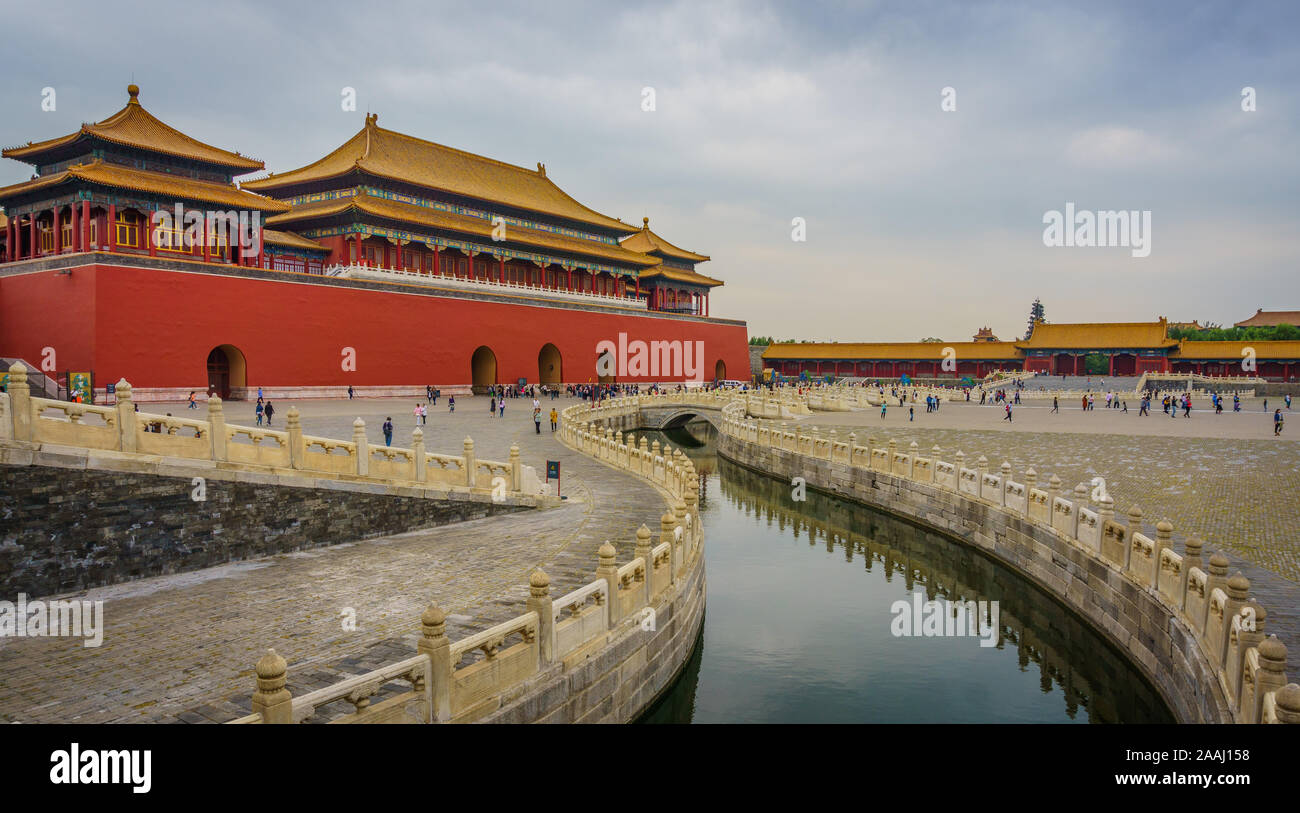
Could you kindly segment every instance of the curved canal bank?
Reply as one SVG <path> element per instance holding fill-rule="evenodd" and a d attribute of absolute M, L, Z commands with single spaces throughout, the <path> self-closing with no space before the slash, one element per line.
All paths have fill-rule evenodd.
<path fill-rule="evenodd" d="M 892 516 L 814 492 L 792 504 L 790 484 L 716 458 L 716 440 L 695 449 L 681 430 L 655 437 L 687 452 L 702 477 L 701 516 L 707 527 L 712 578 L 703 633 L 679 681 L 638 721 L 649 723 L 721 722 L 1060 723 L 1078 722 L 1167 723 L 1175 719 L 1155 689 L 1123 655 L 1079 617 L 1024 578 L 975 549 Z M 897 601 L 909 607 L 930 601 L 997 601 L 996 646 L 984 646 L 973 636 L 895 635 Z"/>

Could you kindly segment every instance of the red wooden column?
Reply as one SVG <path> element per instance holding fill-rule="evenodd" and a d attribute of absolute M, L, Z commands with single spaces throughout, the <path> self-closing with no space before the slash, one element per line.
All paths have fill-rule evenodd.
<path fill-rule="evenodd" d="M 499 282 L 503 284 L 506 282 L 505 257 L 501 257 L 499 260 Z"/>
<path fill-rule="evenodd" d="M 639 280 L 639 274 L 635 281 L 635 292 L 638 299 L 640 298 L 641 292 Z"/>
<path fill-rule="evenodd" d="M 200 249 L 202 262 L 206 263 L 210 261 L 208 238 L 209 225 L 205 215 L 201 215 L 200 224 Z"/>
<path fill-rule="evenodd" d="M 81 250 L 80 241 L 79 214 L 79 208 L 75 199 L 70 207 L 71 229 L 71 236 L 70 247 L 74 253 Z"/>
<path fill-rule="evenodd" d="M 259 225 L 257 233 L 258 250 L 256 258 L 258 267 L 260 268 L 264 267 L 266 254 L 263 236 L 263 228 Z"/>
<path fill-rule="evenodd" d="M 58 206 L 52 208 L 52 224 L 53 228 L 52 235 L 52 254 L 57 255 L 60 253 L 61 247 L 60 210 Z"/>
<path fill-rule="evenodd" d="M 434 256 L 434 263 L 433 267 L 435 276 L 441 276 L 440 261 L 441 248 L 436 246 L 431 246 Z"/>
<path fill-rule="evenodd" d="M 1109 356 L 1109 366 L 1108 375 L 1114 376 L 1114 353 L 1112 352 Z"/>
<path fill-rule="evenodd" d="M 5 256 L 6 262 L 13 262 L 16 256 L 16 250 L 15 243 L 17 232 L 17 217 L 9 217 L 6 227 L 6 247 Z"/>
<path fill-rule="evenodd" d="M 116 209 L 115 204 L 109 204 L 107 211 L 107 221 L 106 225 L 107 247 L 110 252 L 116 251 L 117 246 L 116 237 Z"/>
<path fill-rule="evenodd" d="M 30 215 L 29 232 L 30 241 L 29 246 L 29 255 L 32 259 L 39 255 L 39 247 L 37 225 L 37 212 L 33 211 Z"/>
<path fill-rule="evenodd" d="M 573 283 L 572 268 L 566 269 L 567 280 L 566 285 L 566 289 L 571 292 L 573 291 Z"/>
<path fill-rule="evenodd" d="M 81 243 L 82 251 L 87 251 L 91 250 L 90 241 L 90 200 L 81 200 L 81 218 L 80 222 L 81 228 Z"/>
<path fill-rule="evenodd" d="M 153 237 L 153 219 L 151 214 L 144 218 L 142 228 L 149 251 L 149 257 L 157 257 L 156 245 Z"/>

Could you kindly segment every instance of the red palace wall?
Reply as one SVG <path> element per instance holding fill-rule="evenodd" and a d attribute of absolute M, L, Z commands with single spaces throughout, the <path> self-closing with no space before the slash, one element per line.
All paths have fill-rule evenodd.
<path fill-rule="evenodd" d="M 22 358 L 39 366 L 44 348 L 54 347 L 58 370 L 94 370 L 97 388 L 125 377 L 133 386 L 206 388 L 208 353 L 219 345 L 234 345 L 244 354 L 248 387 L 442 385 L 472 383 L 471 357 L 484 344 L 496 354 L 498 383 L 539 380 L 539 352 L 548 342 L 559 348 L 564 383 L 595 381 L 596 344 L 626 332 L 628 340 L 704 341 L 703 380 L 712 381 L 717 360 L 725 364 L 727 378 L 749 380 L 749 361 L 746 325 L 491 302 L 304 283 L 299 276 L 283 281 L 99 264 L 75 267 L 70 275 L 51 270 L 0 278 L 0 356 Z M 355 349 L 356 372 L 343 372 L 343 348 Z M 642 381 L 668 381 L 682 378 L 663 374 Z"/>

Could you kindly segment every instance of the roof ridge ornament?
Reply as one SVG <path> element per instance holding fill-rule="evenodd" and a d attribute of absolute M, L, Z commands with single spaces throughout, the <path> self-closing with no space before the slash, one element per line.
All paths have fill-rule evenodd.
<path fill-rule="evenodd" d="M 546 168 L 544 163 L 538 161 L 537 166 L 537 171 L 542 177 L 546 177 Z"/>
<path fill-rule="evenodd" d="M 139 90 L 139 86 L 133 83 L 128 85 L 127 92 L 128 92 L 129 100 L 128 104 L 139 104 L 138 100 Z"/>

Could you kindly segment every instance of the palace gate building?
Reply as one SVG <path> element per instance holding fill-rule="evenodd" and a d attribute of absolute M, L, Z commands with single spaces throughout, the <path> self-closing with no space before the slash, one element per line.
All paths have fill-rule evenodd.
<path fill-rule="evenodd" d="M 1213 376 L 1256 376 L 1273 381 L 1300 381 L 1300 341 L 1200 341 L 1171 339 L 1168 335 L 1169 324 L 1164 317 L 1152 322 L 1124 323 L 1036 323 L 1028 339 L 1013 341 L 866 343 L 782 343 L 770 345 L 763 355 L 764 367 L 788 377 L 800 375 L 879 378 L 917 377 L 932 378 L 979 378 L 997 370 L 1029 371 L 1061 376 L 1085 375 L 1085 357 L 1100 355 L 1106 358 L 1107 371 L 1099 374 L 1127 378 L 1148 373 L 1191 373 Z M 1243 368 L 1243 361 L 1249 358 L 1254 370 Z"/>
<path fill-rule="evenodd" d="M 122 111 L 71 134 L 4 150 L 3 156 L 33 165 L 33 179 L 0 189 L 0 359 L 22 359 L 37 369 L 52 356 L 54 371 L 92 371 L 99 387 L 125 377 L 146 397 L 177 397 L 198 389 L 238 398 L 259 386 L 276 395 L 337 395 L 351 385 L 364 394 L 409 394 L 425 387 L 516 383 L 585 383 L 596 380 L 596 346 L 606 340 L 661 341 L 671 349 L 702 342 L 703 359 L 691 359 L 704 381 L 745 375 L 748 365 L 746 324 L 709 316 L 709 293 L 723 283 L 695 270 L 710 257 L 677 247 L 649 229 L 648 217 L 637 227 L 594 211 L 567 195 L 547 177 L 545 165 L 526 169 L 378 127 L 376 114 L 336 150 L 306 167 L 237 183 L 236 178 L 263 170 L 264 162 L 201 142 L 166 125 L 142 107 L 134 84 Z M 192 212 L 203 220 L 190 231 L 173 215 Z M 221 223 L 227 216 L 242 217 L 239 239 Z M 656 381 L 681 381 L 689 371 L 656 377 Z"/>

